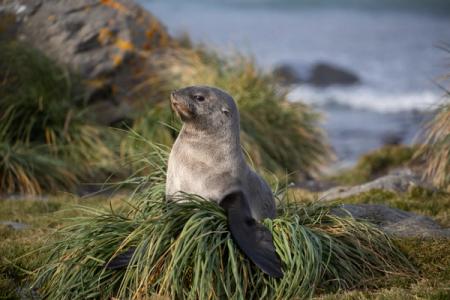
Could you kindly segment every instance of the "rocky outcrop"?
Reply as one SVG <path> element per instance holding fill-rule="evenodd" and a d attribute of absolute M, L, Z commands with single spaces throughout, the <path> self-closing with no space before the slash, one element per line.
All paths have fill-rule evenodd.
<path fill-rule="evenodd" d="M 338 199 L 350 197 L 355 195 L 373 190 L 383 190 L 395 192 L 407 192 L 410 188 L 415 187 L 431 188 L 429 185 L 422 181 L 415 175 L 410 174 L 406 173 L 399 173 L 397 174 L 392 174 L 384 176 L 367 183 L 361 185 L 346 187 L 348 186 L 343 186 L 335 187 L 320 194 L 319 199 L 323 201 L 330 201 Z"/>
<path fill-rule="evenodd" d="M 126 111 L 126 105 L 147 92 L 145 83 L 152 74 L 146 63 L 148 57 L 157 50 L 168 46 L 172 42 L 163 26 L 155 17 L 131 0 L 4 0 L 0 6 L 0 14 L 14 14 L 18 23 L 18 31 L 19 37 L 51 58 L 78 74 L 84 79 L 92 100 L 107 100 L 109 105 L 113 104 L 118 106 L 122 105 L 118 111 Z M 105 103 L 99 107 L 105 108 Z"/>
<path fill-rule="evenodd" d="M 273 69 L 272 73 L 275 78 L 280 84 L 285 85 L 296 84 L 304 82 L 304 78 L 301 78 L 301 77 L 298 72 L 293 66 L 287 64 L 283 64 L 278 66 Z"/>
<path fill-rule="evenodd" d="M 344 216 L 349 215 L 356 219 L 361 219 L 376 224 L 380 229 L 389 234 L 399 237 L 434 238 L 439 238 L 443 237 L 450 238 L 450 228 L 443 228 L 437 223 L 429 217 L 419 215 L 383 205 L 369 204 L 344 204 L 339 207 L 334 209 L 333 213 L 340 216 Z"/>
<path fill-rule="evenodd" d="M 324 87 L 332 85 L 351 85 L 359 83 L 360 79 L 354 74 L 350 71 L 343 68 L 324 63 L 317 63 L 312 69 L 311 74 L 307 82 L 310 84 L 317 86 Z"/>
<path fill-rule="evenodd" d="M 303 83 L 319 87 L 325 87 L 333 85 L 352 85 L 360 83 L 360 80 L 358 76 L 349 70 L 327 63 L 317 63 L 310 67 L 297 67 L 287 64 L 282 64 L 274 68 L 272 72 L 273 75 L 282 85 L 297 84 Z"/>

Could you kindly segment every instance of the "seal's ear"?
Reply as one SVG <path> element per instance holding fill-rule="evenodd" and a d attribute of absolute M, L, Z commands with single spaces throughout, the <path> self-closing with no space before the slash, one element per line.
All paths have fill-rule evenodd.
<path fill-rule="evenodd" d="M 248 203 L 242 191 L 237 191 L 227 195 L 221 200 L 220 205 L 226 212 L 228 220 L 228 226 L 232 237 L 234 241 L 246 256 L 261 269 L 264 273 L 277 278 L 281 278 L 283 274 L 281 267 L 281 263 L 279 258 L 275 251 L 271 232 L 263 225 L 257 222 L 251 215 Z"/>
<path fill-rule="evenodd" d="M 221 112 L 227 116 L 227 117 L 230 116 L 231 113 L 230 112 L 228 108 L 222 107 L 221 111 L 223 111 Z"/>

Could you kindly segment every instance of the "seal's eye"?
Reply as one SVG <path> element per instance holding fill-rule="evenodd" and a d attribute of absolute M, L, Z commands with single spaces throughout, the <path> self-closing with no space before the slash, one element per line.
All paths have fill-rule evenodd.
<path fill-rule="evenodd" d="M 203 96 L 199 95 L 194 95 L 193 98 L 197 101 L 201 102 L 205 100 L 205 98 Z"/>

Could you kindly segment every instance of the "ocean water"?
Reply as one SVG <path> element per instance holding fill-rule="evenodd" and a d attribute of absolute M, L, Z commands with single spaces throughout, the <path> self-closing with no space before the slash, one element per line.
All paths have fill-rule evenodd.
<path fill-rule="evenodd" d="M 443 90 L 438 87 L 439 77 L 449 72 L 450 54 L 438 48 L 450 42 L 450 0 L 378 0 L 344 0 L 338 1 L 314 0 L 270 0 L 260 1 L 254 0 L 202 1 L 164 0 L 158 1 L 140 0 L 142 4 L 162 21 L 173 35 L 188 33 L 195 42 L 205 43 L 222 52 L 238 51 L 253 56 L 260 67 L 268 71 L 281 64 L 291 65 L 301 72 L 318 62 L 325 62 L 350 70 L 361 79 L 361 84 L 353 86 L 335 86 L 320 88 L 308 85 L 293 86 L 288 98 L 292 101 L 302 101 L 312 105 L 324 114 L 324 127 L 337 154 L 340 164 L 352 164 L 361 154 L 381 146 L 389 137 L 396 136 L 404 143 L 412 143 L 424 117 L 424 113 L 431 110 L 442 101 Z"/>

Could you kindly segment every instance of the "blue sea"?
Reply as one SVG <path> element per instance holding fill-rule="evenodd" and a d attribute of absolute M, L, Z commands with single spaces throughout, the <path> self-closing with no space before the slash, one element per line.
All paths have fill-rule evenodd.
<path fill-rule="evenodd" d="M 329 63 L 350 70 L 361 79 L 361 84 L 352 86 L 335 86 L 320 88 L 304 84 L 292 87 L 289 97 L 290 101 L 301 101 L 310 104 L 323 114 L 323 126 L 338 157 L 337 163 L 342 166 L 352 165 L 361 154 L 381 146 L 389 139 L 394 137 L 404 143 L 412 143 L 428 112 L 442 101 L 444 93 L 441 86 L 449 86 L 439 78 L 450 72 L 450 53 L 443 51 L 441 47 L 450 46 L 450 0 L 337 0 L 333 1 L 317 0 L 240 0 L 191 1 L 175 0 L 139 0 L 142 4 L 162 21 L 174 36 L 188 33 L 195 42 L 207 44 L 221 52 L 228 53 L 237 51 L 252 56 L 261 68 L 268 71 L 281 64 L 292 65 L 300 72 L 319 62 Z"/>

